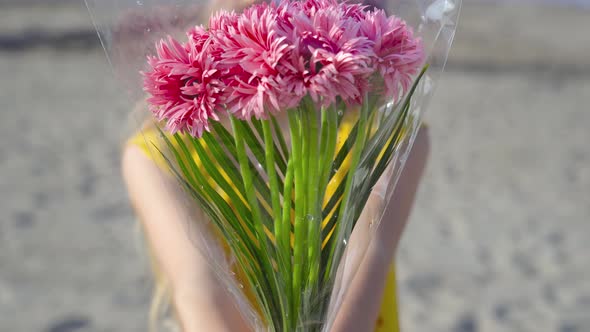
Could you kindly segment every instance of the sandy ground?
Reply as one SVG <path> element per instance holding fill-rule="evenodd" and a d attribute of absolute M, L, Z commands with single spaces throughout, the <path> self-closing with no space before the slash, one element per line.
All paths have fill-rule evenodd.
<path fill-rule="evenodd" d="M 448 69 L 427 114 L 433 142 L 432 155 L 412 219 L 402 244 L 398 261 L 402 323 L 405 331 L 451 332 L 500 331 L 542 331 L 577 332 L 590 331 L 590 145 L 590 36 L 590 13 L 573 9 L 473 5 L 464 8 L 462 23 Z M 119 153 L 127 122 L 128 107 L 102 52 L 95 45 L 83 6 L 76 4 L 31 9 L 0 1 L 0 240 L 0 332 L 145 331 L 150 287 L 145 258 L 139 253 L 134 221 L 119 174 Z"/>

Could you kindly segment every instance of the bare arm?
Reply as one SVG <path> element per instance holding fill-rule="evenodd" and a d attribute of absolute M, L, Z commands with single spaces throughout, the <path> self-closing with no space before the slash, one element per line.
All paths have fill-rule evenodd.
<path fill-rule="evenodd" d="M 182 190 L 173 178 L 164 174 L 139 148 L 131 145 L 126 148 L 123 157 L 123 173 L 129 192 L 129 196 L 142 223 L 156 260 L 169 280 L 172 287 L 173 302 L 184 332 L 211 331 L 243 331 L 246 325 L 232 302 L 231 298 L 219 282 L 205 259 L 198 249 L 198 239 L 196 227 L 188 227 L 187 222 L 196 222 L 194 212 L 198 209 L 191 209 Z"/>
<path fill-rule="evenodd" d="M 388 272 L 396 251 L 402 233 L 411 211 L 418 185 L 424 171 L 430 147 L 427 131 L 423 126 L 419 132 L 410 155 L 389 203 L 386 207 L 383 218 L 376 232 L 370 228 L 369 224 L 372 220 L 372 216 L 367 215 L 372 209 L 365 209 L 353 231 L 345 258 L 346 262 L 343 285 L 347 285 L 349 289 L 345 295 L 331 331 L 340 332 L 373 331 L 379 312 Z M 362 257 L 349 254 L 356 248 L 368 248 Z M 372 195 L 366 205 L 380 204 L 381 199 Z M 375 206 L 375 211 L 380 209 Z"/>

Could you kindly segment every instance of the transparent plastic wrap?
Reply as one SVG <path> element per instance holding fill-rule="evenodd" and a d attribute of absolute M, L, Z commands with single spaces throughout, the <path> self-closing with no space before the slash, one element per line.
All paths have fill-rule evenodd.
<path fill-rule="evenodd" d="M 330 331 L 364 255 L 375 234 L 419 128 L 420 119 L 443 69 L 456 27 L 461 0 L 376 0 L 361 4 L 331 0 L 297 0 L 262 3 L 222 0 L 85 0 L 112 65 L 137 107 L 136 117 L 138 141 L 165 176 L 174 177 L 187 194 L 187 207 L 196 213 L 185 223 L 197 229 L 195 243 L 209 259 L 214 271 L 227 286 L 251 328 L 257 331 Z M 396 308 L 388 308 L 389 314 L 396 316 Z"/>

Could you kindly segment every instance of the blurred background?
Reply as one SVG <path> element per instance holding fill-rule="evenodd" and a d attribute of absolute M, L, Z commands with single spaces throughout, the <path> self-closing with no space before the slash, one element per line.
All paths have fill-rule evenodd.
<path fill-rule="evenodd" d="M 402 330 L 435 332 L 518 331 L 590 332 L 590 0 L 495 1 L 465 0 L 454 44 L 445 73 L 427 114 L 433 148 L 427 172 L 398 256 Z M 146 331 L 151 286 L 148 267 L 119 171 L 120 153 L 128 125 L 129 105 L 107 62 L 82 0 L 0 0 L 0 235 L 0 332 Z"/>

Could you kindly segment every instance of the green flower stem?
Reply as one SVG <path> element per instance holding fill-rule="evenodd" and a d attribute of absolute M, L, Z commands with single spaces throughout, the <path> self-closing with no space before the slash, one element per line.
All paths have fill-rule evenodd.
<path fill-rule="evenodd" d="M 286 167 L 287 163 L 286 159 L 281 152 L 280 147 L 273 143 L 272 147 L 274 150 L 274 158 L 276 162 L 278 169 L 283 176 L 286 174 Z M 264 141 L 264 131 L 262 123 L 266 121 L 269 122 L 269 125 L 272 125 L 271 120 L 260 120 L 254 118 L 250 120 L 251 125 L 247 128 L 253 133 L 251 126 L 255 129 L 262 141 Z M 281 190 L 282 188 L 282 181 L 280 178 L 281 182 Z"/>
<path fill-rule="evenodd" d="M 311 150 L 312 142 L 317 139 L 312 132 L 312 124 L 315 125 L 317 132 L 317 125 L 312 117 L 312 111 L 315 107 L 310 97 L 303 98 L 299 109 L 301 125 L 300 137 L 302 144 L 302 153 L 301 157 L 302 163 L 302 186 L 305 193 L 305 198 L 303 201 L 303 216 L 304 230 L 302 230 L 302 238 L 306 237 L 304 251 L 305 258 L 303 260 L 302 273 L 303 279 L 307 280 L 310 270 L 309 251 L 309 247 L 313 245 L 310 238 L 309 227 L 314 221 L 309 199 L 311 194 L 310 189 L 313 185 L 310 174 L 310 167 L 312 156 Z M 303 290 L 302 294 L 308 297 L 311 295 L 308 291 L 307 284 L 302 284 Z M 306 303 L 306 297 L 302 301 Z"/>
<path fill-rule="evenodd" d="M 310 131 L 310 122 L 308 96 L 302 100 L 302 106 L 299 110 L 301 118 L 300 117 L 301 128 L 300 137 L 302 144 L 301 150 L 302 184 L 303 189 L 305 192 L 305 199 L 303 200 L 304 220 L 307 224 L 308 215 L 309 211 L 307 198 L 309 194 L 308 189 L 308 184 L 310 181 L 309 173 L 310 153 L 311 138 Z M 303 272 L 306 276 L 308 268 L 307 263 L 303 267 Z"/>
<path fill-rule="evenodd" d="M 281 279 L 287 284 L 284 279 L 288 274 L 290 269 L 287 261 L 290 260 L 290 252 L 285 249 L 284 245 L 280 245 L 278 241 L 284 241 L 284 234 L 281 233 L 282 229 L 282 220 L 280 198 L 280 193 L 276 169 L 275 156 L 275 147 L 270 120 L 262 120 L 262 127 L 264 142 L 265 155 L 267 176 L 269 181 L 269 185 L 271 193 L 272 217 L 275 235 L 275 245 L 277 254 L 276 258 L 277 262 L 277 269 Z M 287 330 L 289 326 L 288 323 L 288 317 L 283 316 L 283 322 L 282 330 Z M 288 313 L 288 301 L 284 302 L 284 310 Z M 286 299 L 290 298 L 283 293 Z"/>
<path fill-rule="evenodd" d="M 307 133 L 309 145 L 308 167 L 307 212 L 308 217 L 306 221 L 308 230 L 308 283 L 307 287 L 312 298 L 318 287 L 318 278 L 320 266 L 321 232 L 321 223 L 322 221 L 320 195 L 320 172 L 319 139 L 318 116 L 314 106 L 304 109 L 307 113 L 307 120 L 309 124 L 309 129 Z"/>
<path fill-rule="evenodd" d="M 209 136 L 207 142 L 216 142 L 216 149 L 222 153 L 226 154 L 226 160 L 229 160 L 227 167 L 229 169 L 235 167 L 231 159 L 238 161 L 237 153 L 235 145 L 235 138 L 224 126 L 217 122 L 211 124 L 216 135 L 214 136 L 206 132 L 204 133 L 203 137 Z M 270 197 L 270 191 L 267 183 L 258 172 L 253 172 L 254 180 L 254 185 L 259 194 L 263 197 Z M 243 184 L 240 177 L 236 177 L 236 185 L 243 188 Z M 254 168 L 254 164 L 249 161 L 250 168 Z"/>
<path fill-rule="evenodd" d="M 266 165 L 266 170 L 269 181 L 269 185 L 271 194 L 272 217 L 275 230 L 280 229 L 281 211 L 280 198 L 280 194 L 276 169 L 274 151 L 274 143 L 270 124 L 269 120 L 263 120 L 262 123 L 264 142 Z"/>
<path fill-rule="evenodd" d="M 315 277 L 319 279 L 319 274 L 323 273 L 325 266 L 324 259 L 325 253 L 321 250 L 321 246 L 324 239 L 324 231 L 321 227 L 323 220 L 323 205 L 326 193 L 328 181 L 332 170 L 336 149 L 336 145 L 338 133 L 338 115 L 333 106 L 328 108 L 322 108 L 321 115 L 321 135 L 319 172 L 319 189 L 320 195 L 318 200 L 319 208 L 319 218 L 318 233 L 320 244 L 320 253 L 318 265 L 318 275 Z M 320 289 L 326 285 L 320 284 Z M 323 305 L 321 310 L 325 309 Z M 336 195 L 335 191 L 332 195 Z"/>
<path fill-rule="evenodd" d="M 320 164 L 319 168 L 321 173 L 319 181 L 320 185 L 320 193 L 324 195 L 332 169 L 336 147 L 338 131 L 337 114 L 335 110 L 331 107 L 327 109 L 322 109 L 321 119 L 322 125 L 320 153 Z M 322 206 L 324 197 L 321 197 L 321 201 L 320 203 Z"/>
<path fill-rule="evenodd" d="M 291 136 L 292 149 L 290 158 L 293 163 L 294 173 L 295 199 L 294 243 L 293 254 L 292 299 L 291 309 L 292 311 L 292 321 L 296 324 L 300 307 L 300 303 L 302 291 L 302 286 L 303 268 L 305 264 L 304 257 L 305 249 L 307 245 L 305 236 L 304 217 L 305 212 L 304 207 L 305 191 L 303 173 L 302 145 L 301 118 L 300 112 L 293 111 L 288 113 Z"/>
<path fill-rule="evenodd" d="M 280 252 L 284 254 L 285 273 L 284 278 L 287 286 L 285 290 L 288 300 L 293 298 L 291 284 L 292 286 L 293 273 L 291 257 L 290 235 L 291 231 L 291 219 L 292 203 L 293 181 L 294 174 L 293 165 L 293 160 L 288 160 L 283 197 L 282 218 L 279 229 L 275 233 L 277 244 Z M 293 316 L 290 314 L 287 320 L 288 329 L 284 331 L 294 330 L 294 326 L 291 320 Z M 293 310 L 291 301 L 289 305 L 290 310 Z"/>
<path fill-rule="evenodd" d="M 358 164 L 365 144 L 366 134 L 367 128 L 368 96 L 365 96 L 362 109 L 361 107 L 358 123 L 358 131 L 354 145 L 349 169 L 347 173 L 345 189 L 343 194 L 338 213 L 338 218 L 336 222 L 334 231 L 332 235 L 329 257 L 324 277 L 325 282 L 332 280 L 336 271 L 334 264 L 338 264 L 343 251 L 342 248 L 342 240 L 347 239 L 351 230 L 351 225 L 348 208 L 353 183 Z M 344 222 L 348 223 L 345 225 L 341 224 Z"/>
<path fill-rule="evenodd" d="M 267 237 L 264 230 L 264 223 L 262 219 L 259 204 L 256 195 L 256 191 L 253 185 L 253 179 L 252 172 L 249 166 L 249 162 L 244 143 L 243 134 L 243 128 L 238 124 L 238 120 L 234 117 L 230 115 L 235 140 L 236 148 L 246 194 L 252 215 L 252 222 L 255 223 L 256 237 L 258 241 L 262 259 L 261 264 L 262 273 L 271 285 L 271 291 L 267 296 L 271 298 L 273 318 L 272 324 L 275 328 L 282 325 L 286 313 L 285 296 L 281 290 L 277 278 L 277 274 L 272 265 L 272 253 L 267 245 Z M 279 303 L 275 303 L 278 298 Z M 277 309 L 281 311 L 279 315 Z M 272 281 L 268 280 L 270 277 Z"/>
<path fill-rule="evenodd" d="M 289 252 L 290 250 L 291 213 L 292 211 L 292 198 L 294 175 L 294 169 L 292 160 L 289 160 L 287 167 L 287 171 L 285 181 L 285 186 L 283 196 L 282 219 L 280 224 L 281 226 L 279 235 L 277 235 L 277 243 L 282 247 L 285 252 Z"/>
<path fill-rule="evenodd" d="M 280 126 L 278 122 L 275 117 L 271 115 L 271 119 L 275 133 L 275 134 L 278 139 L 280 148 L 282 153 L 285 160 L 288 160 L 289 156 L 289 151 Z M 287 110 L 287 112 L 291 112 L 294 110 Z"/>

